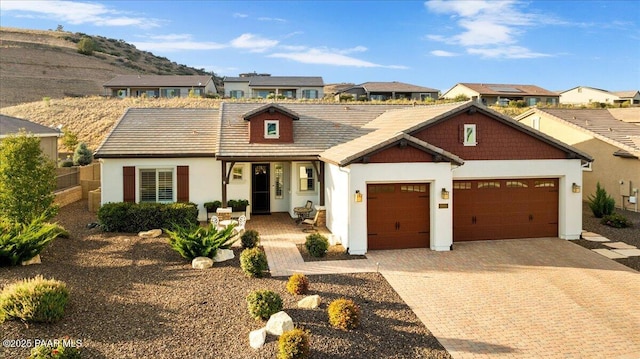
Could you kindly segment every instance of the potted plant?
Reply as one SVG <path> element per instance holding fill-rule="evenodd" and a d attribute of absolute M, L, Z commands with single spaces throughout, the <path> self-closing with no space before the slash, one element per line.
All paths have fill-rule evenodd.
<path fill-rule="evenodd" d="M 237 200 L 230 200 L 226 203 L 228 207 L 232 207 L 232 211 L 236 212 L 245 211 L 246 211 L 246 208 L 249 204 L 249 200 L 239 199 Z"/>
<path fill-rule="evenodd" d="M 219 201 L 215 200 L 217 201 L 208 202 L 204 203 L 204 206 L 208 214 L 209 213 L 216 213 L 216 210 L 222 206 L 222 205 L 221 201 Z"/>

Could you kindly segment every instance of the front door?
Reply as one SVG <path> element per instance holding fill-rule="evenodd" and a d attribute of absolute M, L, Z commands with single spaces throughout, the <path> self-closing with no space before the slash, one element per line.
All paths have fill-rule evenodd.
<path fill-rule="evenodd" d="M 266 214 L 270 213 L 270 193 L 269 164 L 252 164 L 252 200 L 251 204 L 252 214 Z"/>

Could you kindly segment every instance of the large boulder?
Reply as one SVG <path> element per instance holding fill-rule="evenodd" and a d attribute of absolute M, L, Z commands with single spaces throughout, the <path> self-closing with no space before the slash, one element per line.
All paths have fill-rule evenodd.
<path fill-rule="evenodd" d="M 304 298 L 299 301 L 298 300 L 297 306 L 300 308 L 312 309 L 316 308 L 320 305 L 321 301 L 321 299 L 319 295 L 312 295 Z"/>
<path fill-rule="evenodd" d="M 213 259 L 214 262 L 221 262 L 235 258 L 234 257 L 234 255 L 233 250 L 229 249 L 218 249 L 216 253 L 216 255 Z"/>
<path fill-rule="evenodd" d="M 144 238 L 154 238 L 160 236 L 162 233 L 162 229 L 154 229 L 152 230 L 141 232 L 138 233 L 138 236 Z"/>
<path fill-rule="evenodd" d="M 192 268 L 197 269 L 204 269 L 211 268 L 213 265 L 213 261 L 211 258 L 205 257 L 197 257 L 192 260 Z"/>
<path fill-rule="evenodd" d="M 266 328 L 267 333 L 274 335 L 280 336 L 286 331 L 294 329 L 294 325 L 292 320 L 290 316 L 286 313 L 284 311 L 280 311 L 280 312 L 273 314 L 268 321 L 265 328 Z"/>
<path fill-rule="evenodd" d="M 257 349 L 263 346 L 265 342 L 266 338 L 266 331 L 265 327 L 260 329 L 256 330 L 250 332 L 249 337 L 250 346 L 255 349 Z"/>

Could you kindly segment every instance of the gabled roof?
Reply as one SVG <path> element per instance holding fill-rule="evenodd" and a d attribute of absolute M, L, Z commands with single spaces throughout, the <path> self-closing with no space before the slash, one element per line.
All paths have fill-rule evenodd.
<path fill-rule="evenodd" d="M 158 108 L 132 108 L 127 110 L 95 152 L 94 157 L 99 158 L 151 158 L 174 157 L 215 157 L 215 151 L 218 140 L 219 120 L 219 111 L 214 109 Z"/>
<path fill-rule="evenodd" d="M 570 89 L 563 91 L 559 92 L 560 95 L 564 94 L 564 93 L 572 91 L 576 89 L 582 88 L 583 89 L 588 89 L 600 92 L 607 94 L 611 94 L 612 93 L 608 91 L 603 89 L 586 86 L 577 86 Z"/>
<path fill-rule="evenodd" d="M 640 126 L 618 120 L 606 109 L 578 109 L 534 108 L 517 117 L 517 119 L 521 119 L 535 113 L 545 114 L 550 117 L 575 129 L 581 131 L 630 153 L 636 156 L 640 155 Z"/>
<path fill-rule="evenodd" d="M 248 77 L 225 77 L 223 82 L 249 82 L 249 87 L 322 87 L 324 84 L 322 77 L 300 76 L 250 76 Z"/>
<path fill-rule="evenodd" d="M 120 75 L 103 84 L 103 87 L 165 87 L 169 86 L 182 87 L 201 87 L 206 85 L 210 81 L 212 81 L 212 76 L 206 75 Z"/>
<path fill-rule="evenodd" d="M 271 103 L 255 109 L 249 112 L 244 115 L 244 120 L 249 120 L 253 117 L 262 113 L 269 111 L 277 111 L 286 115 L 294 120 L 299 120 L 299 115 L 291 110 L 277 104 Z"/>
<path fill-rule="evenodd" d="M 640 107 L 630 107 L 628 108 L 609 108 L 607 109 L 614 118 L 621 121 L 625 122 L 634 123 L 640 124 Z"/>
<path fill-rule="evenodd" d="M 0 114 L 0 138 L 19 133 L 22 128 L 28 133 L 32 134 L 37 137 L 60 137 L 60 131 L 55 129 L 32 122 L 27 120 Z"/>
<path fill-rule="evenodd" d="M 410 92 L 414 93 L 427 92 L 427 93 L 432 92 L 438 93 L 439 90 L 431 88 L 414 85 L 400 82 L 392 81 L 394 82 L 366 82 L 359 85 L 352 87 L 360 87 L 364 88 L 368 92 Z"/>
<path fill-rule="evenodd" d="M 617 96 L 621 98 L 632 98 L 639 94 L 640 92 L 640 91 L 636 90 L 632 90 L 628 91 L 616 91 L 610 92 Z"/>
<path fill-rule="evenodd" d="M 513 96 L 559 96 L 558 93 L 533 85 L 511 84 L 495 84 L 473 83 L 459 83 L 455 86 L 462 85 L 482 95 Z M 446 92 L 452 91 L 450 90 Z"/>

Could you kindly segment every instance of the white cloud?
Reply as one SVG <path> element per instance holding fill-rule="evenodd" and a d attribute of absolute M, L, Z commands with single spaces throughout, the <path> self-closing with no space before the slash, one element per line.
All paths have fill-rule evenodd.
<path fill-rule="evenodd" d="M 154 40 L 173 41 L 185 40 L 189 40 L 193 39 L 191 34 L 167 34 L 165 35 L 148 35 L 147 38 L 154 39 Z"/>
<path fill-rule="evenodd" d="M 0 11 L 5 15 L 8 13 L 16 13 L 17 16 L 21 16 L 48 19 L 76 25 L 88 23 L 100 26 L 133 26 L 141 28 L 151 28 L 160 26 L 161 20 L 132 15 L 112 9 L 102 4 L 82 2 L 53 0 L 55 1 L 4 1 L 0 2 Z"/>
<path fill-rule="evenodd" d="M 216 50 L 226 48 L 227 45 L 211 42 L 180 41 L 163 41 L 159 42 L 133 42 L 133 44 L 136 48 L 147 51 L 169 52 L 187 50 Z"/>
<path fill-rule="evenodd" d="M 285 23 L 288 22 L 284 19 L 280 18 L 262 17 L 260 17 L 256 18 L 260 21 L 269 21 Z"/>
<path fill-rule="evenodd" d="M 441 50 L 436 50 L 429 52 L 433 55 L 439 57 L 450 57 L 459 56 L 459 54 L 447 51 Z"/>
<path fill-rule="evenodd" d="M 233 16 L 235 18 L 247 18 L 249 15 L 242 13 L 234 13 Z"/>
<path fill-rule="evenodd" d="M 552 55 L 532 51 L 523 46 L 517 44 L 520 35 L 524 33 L 526 28 L 548 24 L 563 24 L 552 16 L 528 13 L 521 9 L 524 5 L 514 0 L 494 1 L 485 0 L 469 1 L 456 1 L 430 0 L 424 4 L 429 11 L 439 14 L 449 14 L 461 30 L 456 34 L 449 36 L 438 34 L 430 34 L 425 37 L 430 40 L 467 48 L 467 53 L 476 54 L 489 58 L 527 58 L 548 56 Z"/>
<path fill-rule="evenodd" d="M 348 56 L 344 54 L 355 51 L 366 51 L 366 48 L 359 46 L 351 49 L 337 50 L 332 50 L 324 48 L 310 48 L 303 51 L 291 52 L 283 52 L 270 54 L 268 57 L 277 58 L 283 58 L 302 63 L 338 66 L 373 68 L 378 67 L 382 68 L 401 69 L 407 69 L 407 66 L 395 65 L 384 65 L 378 64 Z"/>
<path fill-rule="evenodd" d="M 244 49 L 248 50 L 252 52 L 263 52 L 277 45 L 280 41 L 263 38 L 257 35 L 246 33 L 230 41 L 230 45 L 235 48 Z"/>

